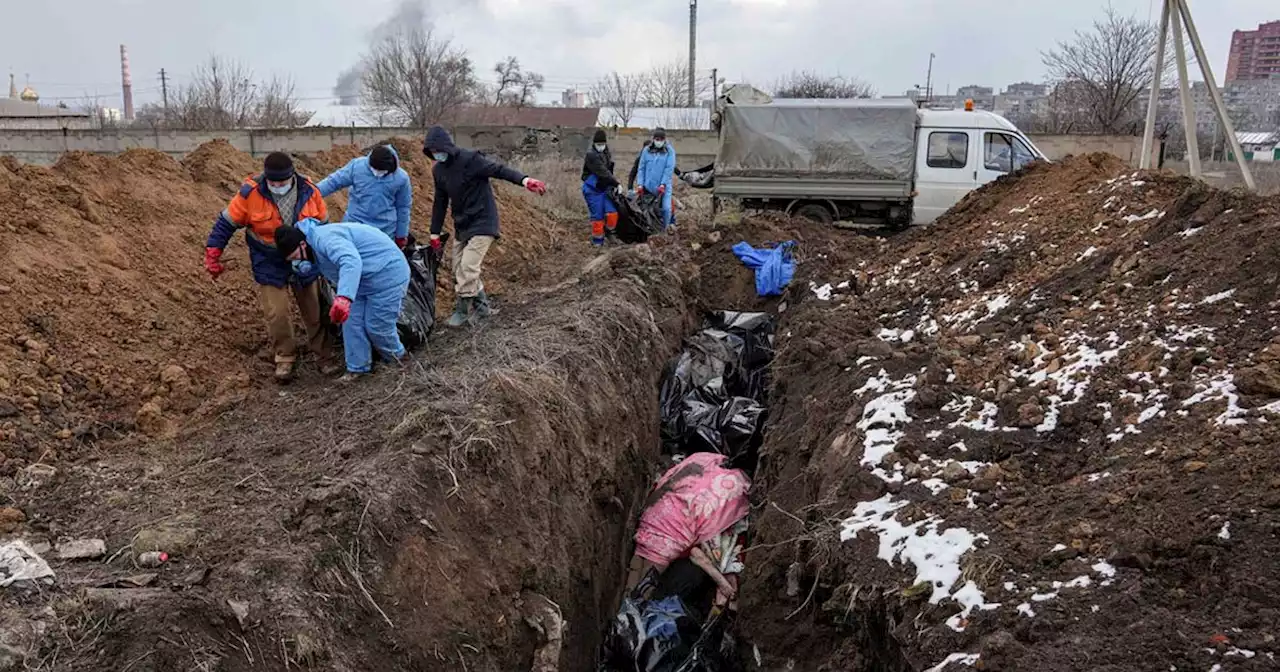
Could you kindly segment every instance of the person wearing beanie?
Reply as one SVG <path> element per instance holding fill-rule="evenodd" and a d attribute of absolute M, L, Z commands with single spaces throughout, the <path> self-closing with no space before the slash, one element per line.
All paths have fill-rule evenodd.
<path fill-rule="evenodd" d="M 291 293 L 306 326 L 308 346 L 317 358 L 322 371 L 329 372 L 335 367 L 320 314 L 317 275 L 301 275 L 294 272 L 292 265 L 277 252 L 274 233 L 281 225 L 290 226 L 302 219 L 328 220 L 327 208 L 320 192 L 309 179 L 296 173 L 292 158 L 285 152 L 274 152 L 265 157 L 262 173 L 246 178 L 228 205 L 216 218 L 206 243 L 204 267 L 215 281 L 226 269 L 221 260 L 224 250 L 238 230 L 245 229 L 253 277 L 259 288 L 260 302 L 275 363 L 275 378 L 283 383 L 293 378 L 297 356 L 289 298 Z"/>
<path fill-rule="evenodd" d="M 481 278 L 482 262 L 491 244 L 499 238 L 498 212 L 490 180 L 495 177 L 521 186 L 540 196 L 546 192 L 546 184 L 488 157 L 479 151 L 457 147 L 449 133 L 439 125 L 428 129 L 422 151 L 434 161 L 432 172 L 435 193 L 430 232 L 431 246 L 437 249 L 442 245 L 440 237 L 448 210 L 452 209 L 454 228 L 452 265 L 455 281 L 456 306 L 447 323 L 450 327 L 458 327 L 494 313 Z"/>
<path fill-rule="evenodd" d="M 389 145 L 377 145 L 365 156 L 357 157 L 319 183 L 318 187 L 323 197 L 350 188 L 349 201 L 343 221 L 367 224 L 382 231 L 403 249 L 409 233 L 412 201 L 412 188 L 408 174 L 400 167 L 398 153 Z"/>
<path fill-rule="evenodd" d="M 592 232 L 592 245 L 603 246 L 607 237 L 613 238 L 618 220 L 618 211 L 613 199 L 619 197 L 620 184 L 614 175 L 615 164 L 608 146 L 606 132 L 602 129 L 596 129 L 591 146 L 585 155 L 582 173 L 582 192 L 588 209 Z"/>
<path fill-rule="evenodd" d="M 657 194 L 661 199 L 661 207 L 664 227 L 670 227 L 674 222 L 673 201 L 673 181 L 676 170 L 676 154 L 674 148 L 668 145 L 665 130 L 661 127 L 656 127 L 651 136 L 651 140 L 645 148 L 641 150 L 638 160 L 635 192 L 639 195 L 649 192 Z"/>
<path fill-rule="evenodd" d="M 276 230 L 277 245 L 282 256 L 298 266 L 313 266 L 328 280 L 336 285 L 335 298 L 329 313 L 330 322 L 341 325 L 347 374 L 342 379 L 349 380 L 371 372 L 374 348 L 393 361 L 405 363 L 407 352 L 399 337 L 397 322 L 410 279 L 410 269 L 407 258 L 391 238 L 364 224 L 338 223 L 323 225 L 316 220 L 304 219 L 295 226 L 282 226 Z"/>

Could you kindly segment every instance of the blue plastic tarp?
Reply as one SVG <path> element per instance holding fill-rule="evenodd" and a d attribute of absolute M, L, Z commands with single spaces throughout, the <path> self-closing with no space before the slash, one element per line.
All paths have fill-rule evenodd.
<path fill-rule="evenodd" d="M 794 277 L 795 263 L 791 254 L 791 249 L 795 245 L 794 241 L 786 241 L 775 247 L 758 249 L 745 242 L 740 242 L 733 246 L 732 250 L 742 263 L 755 271 L 756 290 L 759 296 L 778 296 Z"/>

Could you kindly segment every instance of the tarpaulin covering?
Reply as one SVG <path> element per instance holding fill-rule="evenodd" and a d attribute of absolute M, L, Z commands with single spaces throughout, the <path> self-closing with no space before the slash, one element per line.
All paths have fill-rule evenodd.
<path fill-rule="evenodd" d="M 783 290 L 793 279 L 795 272 L 795 264 L 790 251 L 795 245 L 794 241 L 787 241 L 775 247 L 758 249 L 745 242 L 740 242 L 734 245 L 732 250 L 742 263 L 755 271 L 755 281 L 757 293 L 761 297 L 782 295 Z"/>
<path fill-rule="evenodd" d="M 714 539 L 746 516 L 749 510 L 748 493 L 750 482 L 743 471 L 726 467 L 724 455 L 709 453 L 696 453 L 686 458 L 666 472 L 659 480 L 650 496 L 650 502 L 641 516 L 635 536 L 637 556 L 664 567 L 673 561 L 687 555 L 695 545 Z"/>
<path fill-rule="evenodd" d="M 778 101 L 765 105 L 728 105 L 724 108 L 720 142 L 715 167 L 716 177 L 823 177 L 865 180 L 909 182 L 914 175 L 917 111 L 912 101 L 856 100 L 816 101 Z"/>

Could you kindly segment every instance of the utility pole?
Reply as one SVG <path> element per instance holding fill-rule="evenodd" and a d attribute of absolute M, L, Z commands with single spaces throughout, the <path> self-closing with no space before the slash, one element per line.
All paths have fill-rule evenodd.
<path fill-rule="evenodd" d="M 925 106 L 926 108 L 930 99 L 931 99 L 932 89 L 931 79 L 932 75 L 932 68 L 935 57 L 935 54 L 931 52 L 929 58 L 929 64 L 927 74 L 925 90 Z"/>
<path fill-rule="evenodd" d="M 1223 99 L 1201 41 L 1186 0 L 1163 0 L 1161 27 L 1172 29 L 1179 75 L 1180 94 L 1183 102 L 1182 112 L 1188 141 L 1188 158 L 1193 176 L 1199 177 L 1200 169 L 1198 150 L 1195 140 L 1196 116 L 1189 92 L 1190 83 L 1187 71 L 1187 59 L 1184 53 L 1182 28 L 1184 27 L 1209 92 L 1212 106 L 1229 147 L 1233 152 L 1247 188 L 1255 192 L 1257 187 L 1224 104 Z M 1155 90 L 1160 86 L 1160 74 L 1157 70 L 1154 78 L 1143 139 L 1143 154 L 1140 165 L 1150 166 L 1150 151 L 1154 132 L 1155 110 L 1158 103 L 1158 94 Z M 1165 38 L 1162 31 L 1159 47 L 1161 55 Z"/>
<path fill-rule="evenodd" d="M 167 117 L 169 107 L 167 91 L 167 77 L 165 69 L 163 67 L 159 73 L 162 91 L 163 106 Z"/>
<path fill-rule="evenodd" d="M 718 69 L 713 67 L 711 76 L 712 82 L 712 103 L 714 108 L 716 99 L 718 101 Z"/>
<path fill-rule="evenodd" d="M 697 13 L 697 0 L 689 0 L 689 46 L 688 69 L 688 108 L 696 107 L 696 35 Z"/>

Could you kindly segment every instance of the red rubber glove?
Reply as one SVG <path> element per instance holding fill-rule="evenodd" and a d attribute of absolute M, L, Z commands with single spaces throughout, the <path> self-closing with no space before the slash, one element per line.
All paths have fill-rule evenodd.
<path fill-rule="evenodd" d="M 225 266 L 219 262 L 223 252 L 222 248 L 212 247 L 207 247 L 205 253 L 204 262 L 204 267 L 213 279 L 216 279 L 219 275 L 225 271 Z"/>
<path fill-rule="evenodd" d="M 432 250 L 436 252 L 440 252 L 443 246 L 443 242 L 439 236 L 431 236 L 429 243 Z"/>
<path fill-rule="evenodd" d="M 395 241 L 396 245 L 402 250 L 404 249 L 407 243 L 407 238 L 396 238 Z"/>
<path fill-rule="evenodd" d="M 329 315 L 331 323 L 336 324 L 342 324 L 349 318 L 351 305 L 351 301 L 348 297 L 339 296 L 334 299 Z"/>
<path fill-rule="evenodd" d="M 547 188 L 544 182 L 533 178 L 526 178 L 525 185 L 524 185 L 527 190 L 538 195 L 545 195 Z"/>
<path fill-rule="evenodd" d="M 664 195 L 666 190 L 666 186 L 661 184 L 658 188 L 658 195 Z"/>
<path fill-rule="evenodd" d="M 638 186 L 635 188 L 635 192 L 637 196 L 641 196 L 645 193 L 645 189 L 641 186 Z"/>

